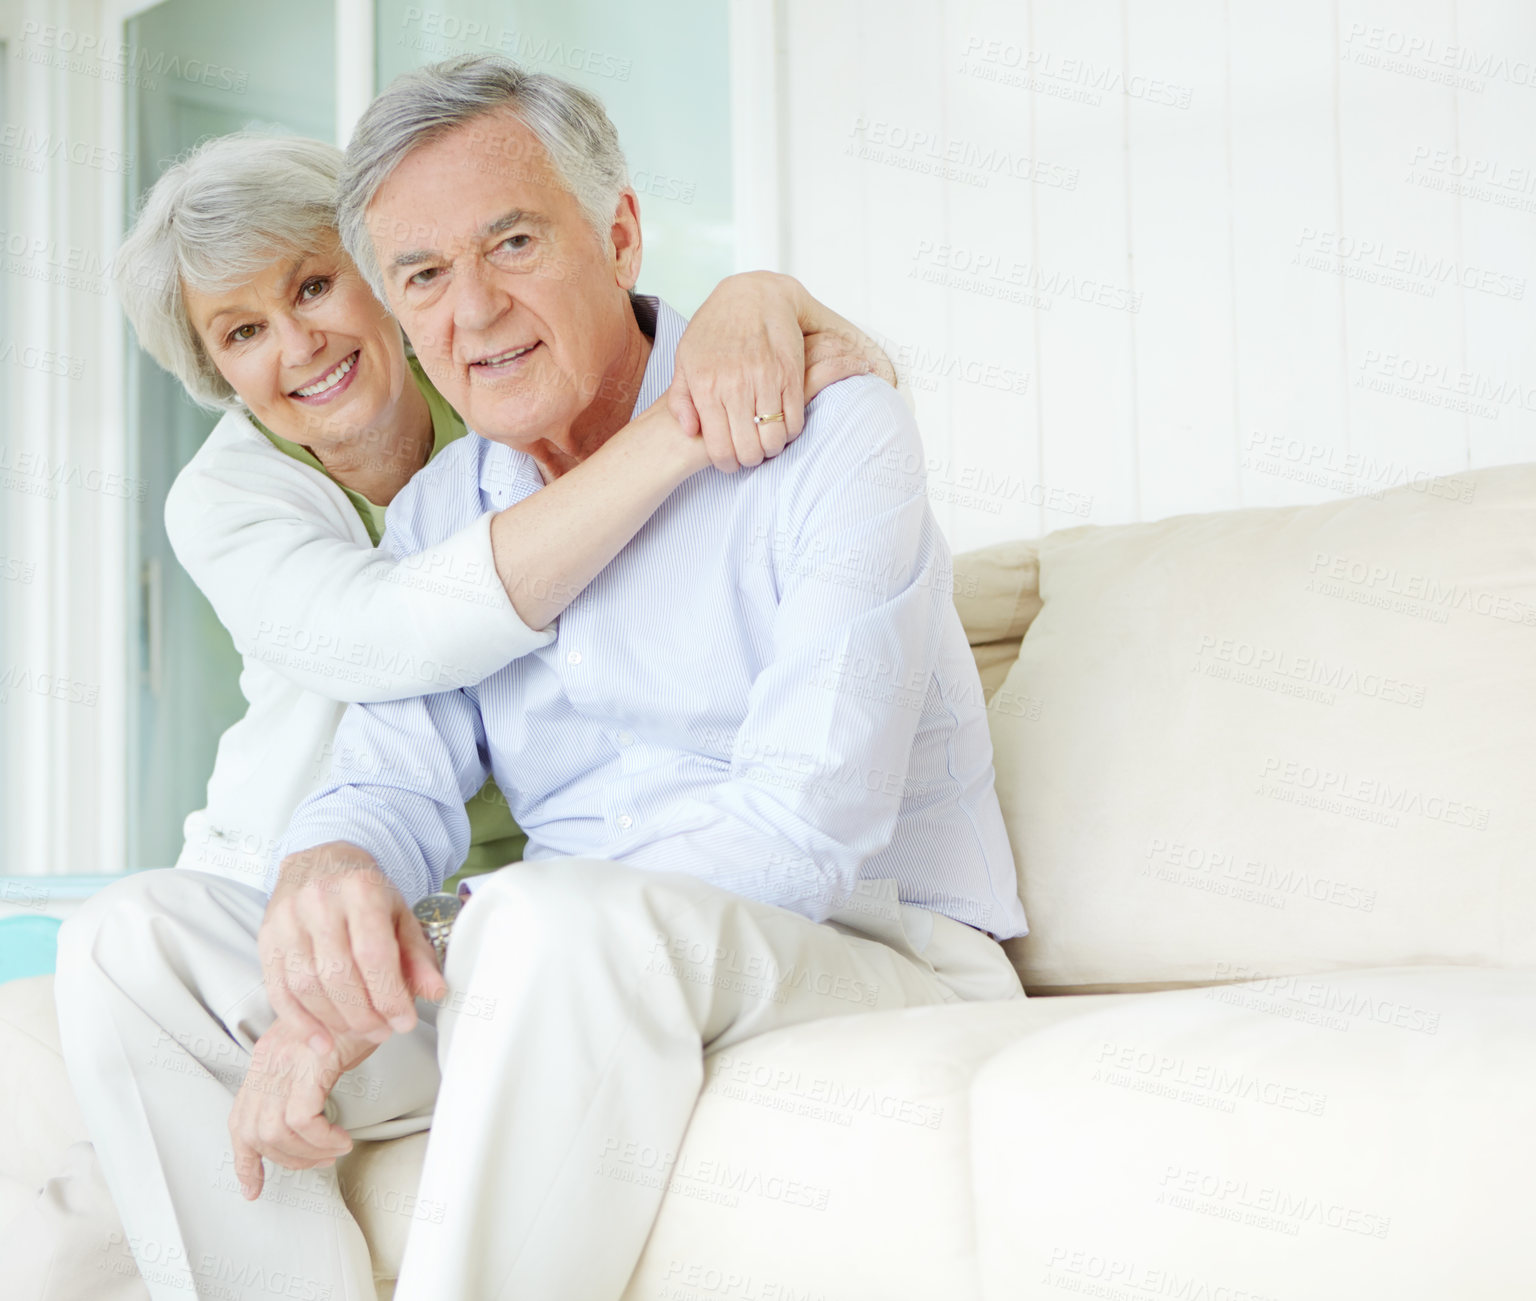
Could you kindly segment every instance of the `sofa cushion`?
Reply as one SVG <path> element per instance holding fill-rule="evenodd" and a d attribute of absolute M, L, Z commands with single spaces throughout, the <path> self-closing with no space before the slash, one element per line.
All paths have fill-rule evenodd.
<path fill-rule="evenodd" d="M 26 1201 L 8 1216 L 0 1215 L 0 1271 L 6 1285 L 5 1296 L 32 1301 L 150 1301 L 150 1291 L 136 1264 L 112 1195 L 102 1176 L 92 1144 L 84 1139 L 71 1144 L 40 1189 L 29 1189 Z"/>
<path fill-rule="evenodd" d="M 44 975 L 0 984 L 0 1101 L 0 1185 L 9 1191 L 0 1205 L 0 1213 L 19 1210 L 17 1203 L 28 1201 L 62 1165 L 67 1148 L 86 1137 L 84 1122 L 69 1084 L 62 1057 L 53 996 L 53 975 Z"/>
<path fill-rule="evenodd" d="M 971 1301 L 976 1268 L 966 1095 L 977 1068 L 1018 1037 L 1023 999 L 1005 1003 L 956 1005 L 830 1019 L 755 1038 L 706 1058 L 706 1083 L 680 1153 L 642 1152 L 637 1161 L 648 1174 L 670 1174 L 671 1186 L 626 1297 L 838 1296 L 846 1301 Z M 424 1134 L 356 1147 L 341 1166 L 343 1187 L 371 1247 L 376 1275 L 384 1281 L 397 1275 L 412 1215 L 434 1213 L 412 1201 L 425 1149 Z M 1044 1023 L 1069 1012 L 1068 1000 L 1049 1000 L 1030 1010 L 1028 1020 Z"/>
<path fill-rule="evenodd" d="M 1536 1158 L 1536 973 L 1436 967 L 1362 971 L 1151 994 L 1063 997 L 915 1009 L 820 1021 L 780 1030 L 709 1057 L 706 1086 L 680 1152 L 646 1157 L 673 1181 L 625 1298 L 836 1296 L 841 1301 L 967 1301 L 1024 1295 L 1223 1296 L 1250 1301 L 1329 1296 L 1404 1301 L 1519 1295 L 1528 1273 L 1522 1237 L 1527 1172 Z M 379 1197 L 399 1203 L 414 1188 L 423 1144 L 416 1136 L 374 1146 Z M 362 1217 L 382 1277 L 398 1262 L 409 1217 Z"/>
<path fill-rule="evenodd" d="M 999 791 L 1033 934 L 1008 946 L 1028 990 L 1205 983 L 1250 974 L 1420 963 L 1536 965 L 1536 873 L 1526 869 L 1536 834 L 1531 718 L 1536 716 L 1536 467 L 1520 464 L 1323 505 L 1183 516 L 1152 523 L 1066 530 L 1040 540 L 1040 609 L 990 710 Z"/>
<path fill-rule="evenodd" d="M 663 1297 L 835 1297 L 843 1301 L 980 1301 L 969 1094 L 978 1071 L 1034 1025 L 1067 1013 L 1066 1000 L 1015 1001 L 912 1009 L 822 1020 L 760 1036 L 707 1058 L 706 1083 L 680 1151 L 667 1167 L 672 1181 L 624 1301 Z"/>
<path fill-rule="evenodd" d="M 1442 967 L 1350 972 L 1179 992 L 1030 1000 L 1073 1005 L 1075 1014 L 1020 1038 L 985 1064 L 969 1094 L 982 1295 L 992 1297 L 1226 1298 L 1231 1301 L 1350 1297 L 1351 1301 L 1442 1301 L 1446 1298 L 1507 1298 L 1530 1295 L 1529 1182 L 1536 1155 L 1536 973 Z"/>
<path fill-rule="evenodd" d="M 954 556 L 954 601 L 975 657 L 986 700 L 990 700 L 1018 656 L 1022 637 L 1039 610 L 1037 542 L 1013 540 Z"/>
<path fill-rule="evenodd" d="M 1409 1301 L 1519 1295 L 1529 1271 L 1522 1249 L 1527 1172 L 1536 1160 L 1536 972 L 1418 968 L 1277 979 L 1174 993 L 1048 998 L 915 1009 L 812 1022 L 762 1036 L 709 1057 L 706 1087 L 679 1154 L 658 1154 L 673 1182 L 626 1297 L 832 1296 L 848 1301 L 968 1301 L 1027 1294 L 1228 1296 L 1251 1301 L 1311 1295 Z M 340 1167 L 343 1186 L 373 1251 L 380 1301 L 388 1301 L 412 1218 L 431 1211 L 413 1200 L 427 1135 L 359 1145 Z M 25 1091 L 7 1081 L 13 1111 L 38 1116 L 42 1090 L 68 1091 L 44 1062 Z M 25 1010 L 0 1001 L 0 1026 L 51 1019 L 46 989 L 34 987 Z"/>
<path fill-rule="evenodd" d="M 429 1134 L 427 1130 L 384 1141 L 360 1141 L 336 1164 L 342 1193 L 368 1244 L 376 1281 L 397 1279 L 410 1226 L 418 1217 L 441 1215 L 441 1209 L 418 1203 L 416 1195 Z"/>

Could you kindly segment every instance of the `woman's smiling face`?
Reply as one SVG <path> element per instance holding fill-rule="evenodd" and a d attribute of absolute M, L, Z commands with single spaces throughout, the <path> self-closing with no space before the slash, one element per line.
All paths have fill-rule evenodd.
<path fill-rule="evenodd" d="M 183 292 L 189 317 L 216 368 L 259 421 L 275 434 L 313 449 L 323 462 L 378 428 L 384 428 L 410 377 L 399 327 L 369 289 L 337 241 L 300 257 L 280 256 L 254 278 L 230 289 L 206 292 L 185 284 Z"/>

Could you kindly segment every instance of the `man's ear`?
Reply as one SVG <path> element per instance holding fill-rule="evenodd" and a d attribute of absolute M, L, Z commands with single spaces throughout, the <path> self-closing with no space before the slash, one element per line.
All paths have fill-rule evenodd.
<path fill-rule="evenodd" d="M 633 190 L 625 189 L 620 196 L 610 233 L 610 238 L 614 254 L 615 279 L 618 285 L 626 291 L 632 290 L 639 279 L 642 256 L 642 238 L 637 197 Z"/>

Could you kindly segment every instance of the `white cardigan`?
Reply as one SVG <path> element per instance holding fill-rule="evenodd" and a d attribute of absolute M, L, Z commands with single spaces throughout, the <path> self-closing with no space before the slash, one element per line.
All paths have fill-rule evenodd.
<path fill-rule="evenodd" d="M 249 709 L 220 739 L 205 808 L 187 816 L 178 864 L 260 885 L 265 863 L 298 805 L 329 773 L 331 741 L 347 703 L 397 699 L 477 683 L 512 659 L 553 641 L 554 629 L 534 633 L 518 616 L 496 575 L 490 547 L 490 513 L 438 546 L 397 564 L 374 548 L 357 510 L 336 482 L 278 450 L 243 414 L 228 413 L 177 477 L 166 499 L 165 526 L 175 555 L 210 602 L 243 658 L 240 687 Z"/>

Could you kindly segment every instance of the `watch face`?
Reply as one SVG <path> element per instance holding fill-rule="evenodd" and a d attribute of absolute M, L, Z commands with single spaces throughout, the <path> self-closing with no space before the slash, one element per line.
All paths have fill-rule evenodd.
<path fill-rule="evenodd" d="M 413 913 L 419 921 L 429 926 L 451 923 L 457 916 L 463 905 L 463 901 L 455 895 L 444 893 L 436 893 L 424 897 L 413 906 Z"/>

